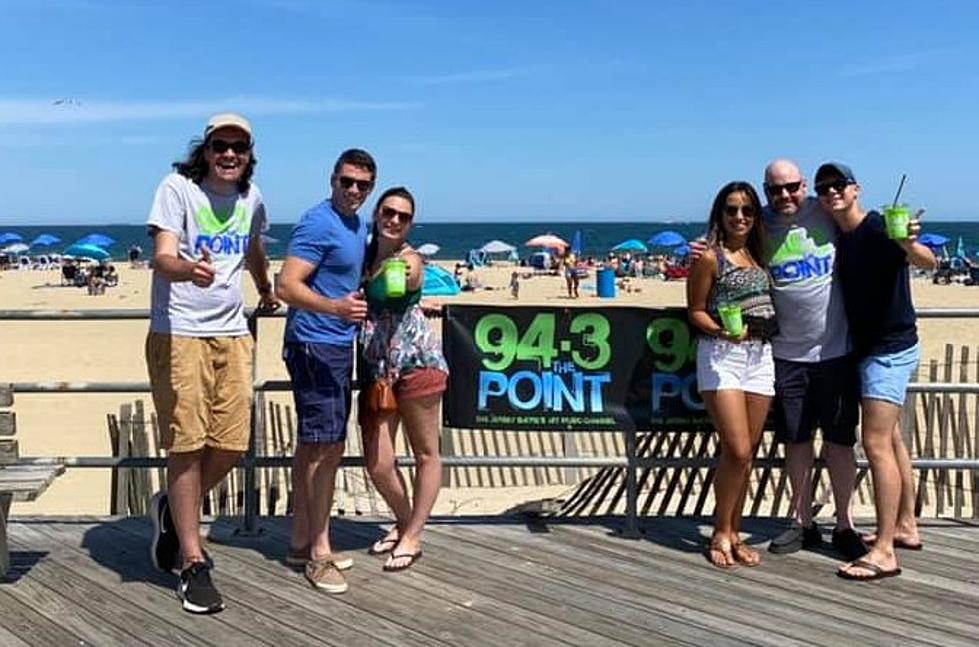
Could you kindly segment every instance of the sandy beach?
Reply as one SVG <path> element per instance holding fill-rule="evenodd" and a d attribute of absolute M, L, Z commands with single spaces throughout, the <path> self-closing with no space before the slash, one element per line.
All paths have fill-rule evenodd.
<path fill-rule="evenodd" d="M 147 321 L 56 321 L 22 322 L 0 321 L 0 380 L 7 382 L 30 381 L 146 381 L 143 348 Z M 140 394 L 80 395 L 29 395 L 18 395 L 15 405 L 22 456 L 105 456 L 111 454 L 106 418 L 119 410 L 120 405 L 140 398 Z M 615 299 L 596 298 L 594 275 L 582 281 L 580 300 L 567 299 L 563 277 L 531 274 L 525 269 L 503 264 L 477 270 L 480 282 L 489 288 L 441 299 L 447 303 L 459 303 L 582 306 L 683 306 L 685 299 L 685 282 L 654 279 L 631 280 L 632 292 L 619 291 Z M 130 268 L 119 262 L 120 283 L 99 296 L 89 296 L 84 288 L 61 287 L 58 271 L 0 271 L 0 309 L 148 309 L 151 271 Z M 103 514 L 108 512 L 109 470 L 72 469 L 62 476 L 38 502 L 15 504 L 16 513 Z M 448 488 L 441 495 L 437 512 L 498 512 L 524 500 L 557 495 L 569 486 L 551 485 L 528 488 Z M 970 346 L 973 362 L 979 341 L 979 326 L 968 318 L 920 321 L 924 363 L 933 358 L 943 363 L 945 343 Z M 925 279 L 912 281 L 916 307 L 975 307 L 979 300 L 979 288 L 958 285 L 938 286 Z M 259 329 L 258 376 L 267 379 L 288 379 L 280 355 L 284 318 L 262 320 Z M 508 286 L 513 270 L 529 277 L 521 280 L 519 301 L 511 298 Z M 246 282 L 246 302 L 251 305 L 258 301 L 250 282 Z M 288 394 L 274 394 L 271 400 L 292 403 Z M 451 271 L 455 263 L 439 262 Z M 148 396 L 144 396 L 148 410 L 152 408 Z"/>

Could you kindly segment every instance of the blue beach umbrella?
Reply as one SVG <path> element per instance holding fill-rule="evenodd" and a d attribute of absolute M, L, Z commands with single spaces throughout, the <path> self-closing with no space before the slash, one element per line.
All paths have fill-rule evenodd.
<path fill-rule="evenodd" d="M 581 255 L 583 248 L 583 235 L 581 229 L 575 231 L 571 241 L 571 252 L 577 256 Z"/>
<path fill-rule="evenodd" d="M 918 242 L 929 247 L 936 248 L 943 246 L 949 242 L 949 238 L 939 234 L 926 233 L 919 236 Z"/>
<path fill-rule="evenodd" d="M 653 246 L 670 247 L 685 244 L 686 240 L 684 236 L 673 230 L 666 230 L 656 234 L 647 240 L 647 243 Z"/>
<path fill-rule="evenodd" d="M 61 239 L 56 236 L 49 234 L 41 234 L 32 240 L 30 244 L 31 247 L 42 246 L 48 246 L 57 244 L 61 242 Z"/>
<path fill-rule="evenodd" d="M 680 257 L 686 257 L 690 253 L 691 249 L 688 244 L 685 243 L 674 248 L 672 252 L 675 256 Z"/>
<path fill-rule="evenodd" d="M 639 252 L 644 253 L 648 251 L 646 246 L 640 241 L 636 239 L 629 239 L 624 241 L 623 241 L 612 248 L 612 251 L 617 252 Z"/>
<path fill-rule="evenodd" d="M 110 255 L 105 249 L 97 245 L 91 244 L 83 244 L 75 243 L 64 250 L 64 254 L 79 257 L 87 257 L 99 261 L 108 259 Z"/>
<path fill-rule="evenodd" d="M 115 239 L 103 234 L 97 233 L 92 233 L 74 242 L 75 245 L 93 245 L 104 248 L 111 246 L 116 242 Z"/>
<path fill-rule="evenodd" d="M 6 232 L 1 234 L 0 235 L 0 245 L 6 245 L 12 243 L 22 242 L 23 238 L 19 234 L 12 232 Z"/>

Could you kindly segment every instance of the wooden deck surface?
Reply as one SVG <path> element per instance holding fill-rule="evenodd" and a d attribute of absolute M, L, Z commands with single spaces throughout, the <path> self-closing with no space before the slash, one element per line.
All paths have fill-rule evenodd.
<path fill-rule="evenodd" d="M 318 592 L 282 563 L 288 528 L 285 518 L 262 519 L 264 534 L 254 538 L 234 536 L 235 519 L 213 523 L 208 548 L 217 565 L 213 576 L 227 603 L 225 612 L 204 618 L 182 612 L 174 592 L 177 577 L 154 572 L 147 558 L 150 524 L 143 518 L 45 518 L 13 518 L 9 528 L 13 564 L 10 578 L 0 585 L 0 645 L 178 645 L 419 645 L 716 645 L 869 644 L 976 645 L 979 634 L 979 525 L 975 521 L 923 521 L 924 552 L 901 552 L 903 576 L 875 583 L 850 583 L 835 577 L 836 558 L 830 553 L 803 552 L 787 556 L 765 554 L 762 566 L 723 572 L 708 565 L 702 556 L 705 519 L 656 518 L 645 521 L 645 537 L 632 541 L 618 535 L 618 521 L 555 523 L 507 518 L 458 518 L 434 520 L 427 532 L 424 556 L 412 570 L 397 574 L 382 574 L 380 561 L 363 553 L 385 525 L 371 520 L 338 520 L 333 524 L 336 549 L 357 551 L 348 593 L 333 597 Z M 773 521 L 751 519 L 744 526 L 759 543 L 779 529 Z"/>

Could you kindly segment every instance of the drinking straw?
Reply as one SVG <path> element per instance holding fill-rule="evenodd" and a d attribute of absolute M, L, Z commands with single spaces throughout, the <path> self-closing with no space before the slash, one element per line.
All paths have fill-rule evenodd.
<path fill-rule="evenodd" d="M 902 177 L 899 184 L 892 206 L 896 207 L 902 190 L 906 179 L 906 174 L 902 174 Z"/>

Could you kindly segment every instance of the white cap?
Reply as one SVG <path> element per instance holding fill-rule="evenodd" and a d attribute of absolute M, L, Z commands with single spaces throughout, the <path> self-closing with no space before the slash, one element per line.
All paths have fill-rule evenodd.
<path fill-rule="evenodd" d="M 248 135 L 250 140 L 252 137 L 252 133 L 250 124 L 248 120 L 241 116 L 233 113 L 221 113 L 213 116 L 209 119 L 204 132 L 205 139 L 215 130 L 225 127 L 232 127 L 237 128 L 243 131 Z"/>

